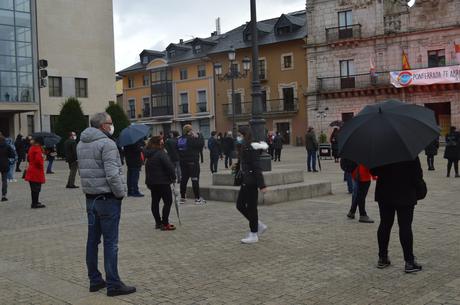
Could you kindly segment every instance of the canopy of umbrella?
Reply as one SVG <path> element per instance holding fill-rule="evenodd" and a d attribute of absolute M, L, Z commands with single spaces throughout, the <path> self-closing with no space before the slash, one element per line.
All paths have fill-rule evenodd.
<path fill-rule="evenodd" d="M 342 158 L 349 159 L 370 168 L 376 167 L 399 162 L 414 160 L 424 148 L 440 135 L 440 130 L 436 122 L 435 116 L 433 111 L 425 107 L 411 104 L 407 104 L 396 100 L 389 100 L 384 102 L 366 106 L 359 114 L 352 119 L 346 122 L 341 130 L 338 138 L 339 142 L 339 153 Z"/>
<path fill-rule="evenodd" d="M 141 124 L 137 124 L 135 125 L 131 125 L 121 131 L 117 141 L 118 146 L 121 147 L 132 145 L 149 136 L 150 132 L 150 127 L 146 125 Z"/>
<path fill-rule="evenodd" d="M 50 148 L 56 145 L 60 142 L 61 138 L 60 136 L 59 136 L 54 133 L 48 132 L 37 132 L 32 134 L 32 137 L 42 137 L 44 140 L 44 146 L 46 147 L 50 147 Z"/>

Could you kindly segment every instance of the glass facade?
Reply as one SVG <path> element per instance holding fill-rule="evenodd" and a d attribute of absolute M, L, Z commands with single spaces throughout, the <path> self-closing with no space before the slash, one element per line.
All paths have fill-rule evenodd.
<path fill-rule="evenodd" d="M 31 0 L 0 0 L 0 102 L 30 102 L 34 101 L 34 81 L 33 74 L 34 70 L 33 63 L 32 34 Z"/>

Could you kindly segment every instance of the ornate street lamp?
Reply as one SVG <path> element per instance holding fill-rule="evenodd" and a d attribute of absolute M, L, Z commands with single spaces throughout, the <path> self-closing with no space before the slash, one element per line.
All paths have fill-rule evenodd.
<path fill-rule="evenodd" d="M 222 64 L 218 63 L 214 64 L 214 71 L 216 75 L 220 81 L 226 81 L 231 80 L 231 89 L 232 111 L 232 134 L 233 138 L 236 138 L 237 132 L 235 117 L 235 94 L 234 81 L 235 79 L 246 78 L 251 67 L 251 61 L 247 56 L 242 60 L 244 73 L 240 73 L 236 67 L 235 69 L 236 55 L 235 48 L 231 47 L 228 52 L 228 59 L 230 63 L 230 67 L 227 73 L 223 74 Z"/>

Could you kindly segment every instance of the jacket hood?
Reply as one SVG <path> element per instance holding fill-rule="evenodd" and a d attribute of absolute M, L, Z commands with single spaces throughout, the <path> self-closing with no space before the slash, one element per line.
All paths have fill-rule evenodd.
<path fill-rule="evenodd" d="M 107 138 L 109 137 L 100 130 L 93 127 L 90 127 L 86 129 L 81 133 L 80 140 L 85 143 L 90 143 L 103 138 Z"/>
<path fill-rule="evenodd" d="M 154 156 L 154 155 L 161 150 L 158 149 L 145 149 L 144 153 L 144 157 L 146 158 L 150 158 Z"/>
<path fill-rule="evenodd" d="M 255 142 L 251 143 L 252 148 L 256 150 L 264 150 L 268 149 L 268 144 L 266 142 L 262 141 L 260 142 Z"/>

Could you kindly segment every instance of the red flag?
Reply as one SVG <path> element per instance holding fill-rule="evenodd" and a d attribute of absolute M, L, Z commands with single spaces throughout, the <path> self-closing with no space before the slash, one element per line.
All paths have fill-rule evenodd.
<path fill-rule="evenodd" d="M 410 70 L 411 68 L 409 63 L 407 54 L 403 51 L 402 56 L 402 69 L 405 70 Z"/>
<path fill-rule="evenodd" d="M 456 41 L 454 41 L 454 46 L 456 57 L 457 63 L 460 64 L 460 40 Z"/>

